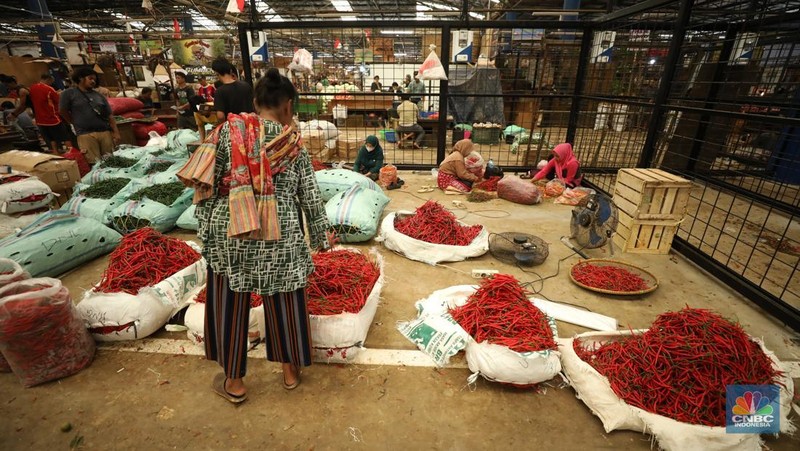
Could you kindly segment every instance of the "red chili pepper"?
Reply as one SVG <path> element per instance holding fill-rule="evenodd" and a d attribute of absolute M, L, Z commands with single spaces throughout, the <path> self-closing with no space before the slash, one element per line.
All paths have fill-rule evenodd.
<path fill-rule="evenodd" d="M 402 218 L 396 217 L 394 224 L 396 230 L 401 233 L 410 237 L 433 244 L 439 244 L 461 246 L 468 246 L 484 228 L 480 225 L 466 226 L 460 224 L 452 213 L 433 200 L 429 200 L 417 209 L 414 215 Z"/>
<path fill-rule="evenodd" d="M 711 426 L 725 426 L 725 389 L 728 384 L 777 384 L 782 373 L 772 366 L 772 362 L 740 326 L 708 310 L 687 308 L 680 311 L 660 314 L 647 332 L 624 337 L 617 341 L 609 342 L 593 349 L 585 349 L 578 339 L 574 341 L 574 349 L 578 356 L 607 378 L 613 391 L 630 405 L 683 422 Z"/>
<path fill-rule="evenodd" d="M 598 265 L 588 263 L 584 263 L 573 267 L 571 272 L 573 277 L 577 282 L 590 287 L 619 292 L 635 292 L 645 290 L 649 288 L 647 282 L 639 276 L 623 268 L 614 266 Z"/>

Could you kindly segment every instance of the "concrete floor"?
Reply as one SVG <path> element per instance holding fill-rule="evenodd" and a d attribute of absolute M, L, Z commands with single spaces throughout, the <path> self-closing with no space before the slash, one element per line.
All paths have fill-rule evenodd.
<path fill-rule="evenodd" d="M 303 384 L 293 392 L 282 390 L 278 366 L 252 357 L 247 378 L 250 400 L 236 408 L 210 392 L 209 383 L 219 367 L 194 355 L 120 351 L 117 347 L 102 347 L 91 367 L 72 377 L 30 389 L 22 389 L 13 375 L 0 373 L 0 449 L 66 449 L 75 438 L 82 437 L 82 449 L 250 449 L 261 447 L 283 449 L 346 448 L 504 449 L 538 447 L 564 449 L 651 449 L 650 437 L 632 431 L 605 433 L 599 420 L 557 378 L 535 391 L 516 390 L 481 380 L 473 387 L 466 386 L 469 369 L 397 366 L 316 364 L 304 372 Z M 729 290 L 678 255 L 617 255 L 647 269 L 661 279 L 659 289 L 644 298 L 621 300 L 596 295 L 576 287 L 568 279 L 567 270 L 578 258 L 574 256 L 562 262 L 558 277 L 545 281 L 542 294 L 553 300 L 576 304 L 618 319 L 621 327 L 646 327 L 661 312 L 686 306 L 710 308 L 741 322 L 748 333 L 761 338 L 782 360 L 800 361 L 799 335 L 784 328 L 753 304 Z M 395 322 L 415 317 L 414 302 L 443 287 L 474 282 L 466 273 L 475 268 L 495 268 L 526 281 L 537 278 L 487 256 L 438 268 L 411 261 L 380 247 L 386 262 L 387 283 L 366 346 L 372 349 L 416 349 L 395 330 Z M 403 189 L 387 192 L 392 199 L 386 211 L 414 208 L 430 197 L 450 207 L 453 200 L 461 200 L 467 208 L 453 211 L 467 223 L 483 223 L 491 232 L 520 231 L 535 234 L 550 243 L 550 256 L 544 264 L 533 269 L 544 277 L 556 273 L 558 261 L 571 253 L 558 239 L 569 232 L 570 207 L 545 202 L 537 206 L 521 206 L 501 200 L 471 204 L 462 196 L 448 196 L 438 191 L 417 195 L 417 188 L 434 183 L 429 174 L 400 173 L 407 183 Z M 107 262 L 102 257 L 62 277 L 76 301 L 98 279 Z M 800 449 L 800 438 L 766 438 L 770 450 Z M 567 337 L 586 329 L 559 322 L 559 335 Z M 185 339 L 185 333 L 161 332 L 155 338 Z M 594 257 L 608 257 L 607 248 L 587 252 Z M 59 432 L 64 423 L 71 423 L 71 432 Z M 190 233 L 174 232 L 176 236 L 191 238 Z M 376 243 L 366 243 L 357 247 L 370 248 Z"/>

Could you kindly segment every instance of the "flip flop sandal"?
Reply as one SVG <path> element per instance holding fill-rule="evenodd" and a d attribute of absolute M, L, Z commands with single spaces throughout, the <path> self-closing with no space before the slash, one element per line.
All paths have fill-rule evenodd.
<path fill-rule="evenodd" d="M 240 395 L 236 395 L 229 393 L 225 388 L 225 384 L 228 378 L 223 374 L 219 374 L 215 376 L 212 386 L 212 390 L 217 394 L 228 401 L 233 404 L 239 404 L 243 402 L 247 399 L 247 393 Z"/>
<path fill-rule="evenodd" d="M 418 190 L 416 191 L 419 193 L 429 193 L 434 191 L 434 188 L 429 186 L 424 186 Z"/>
<path fill-rule="evenodd" d="M 294 389 L 300 384 L 301 380 L 300 372 L 299 368 L 295 366 L 294 369 L 296 373 L 296 380 L 293 384 L 289 384 L 286 382 L 285 375 L 283 377 L 283 385 L 284 389 L 288 390 L 292 390 Z"/>
<path fill-rule="evenodd" d="M 398 189 L 401 187 L 398 183 L 394 182 L 387 186 L 387 190 L 393 190 Z"/>
<path fill-rule="evenodd" d="M 401 179 L 398 178 L 396 181 L 396 182 L 399 186 L 403 186 L 405 183 L 405 181 Z"/>
<path fill-rule="evenodd" d="M 519 177 L 521 179 L 532 179 L 532 176 L 529 174 L 520 174 Z"/>

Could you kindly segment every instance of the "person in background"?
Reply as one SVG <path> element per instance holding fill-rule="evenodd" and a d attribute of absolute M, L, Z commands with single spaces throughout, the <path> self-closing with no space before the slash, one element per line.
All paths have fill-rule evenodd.
<path fill-rule="evenodd" d="M 457 142 L 453 147 L 452 151 L 442 162 L 439 167 L 438 178 L 437 182 L 440 189 L 444 191 L 454 191 L 464 193 L 471 191 L 473 183 L 480 181 L 480 177 L 468 171 L 465 163 L 465 159 L 473 150 L 473 142 L 468 139 L 464 139 Z"/>
<path fill-rule="evenodd" d="M 373 80 L 370 90 L 373 92 L 378 92 L 382 91 L 382 85 L 380 82 L 380 77 L 376 75 Z"/>
<path fill-rule="evenodd" d="M 12 115 L 16 108 L 13 102 L 9 101 L 4 101 L 0 106 L 2 109 L 3 122 L 19 133 L 28 140 L 34 140 L 38 139 L 35 126 L 31 117 L 27 112 L 23 112 L 16 116 Z"/>
<path fill-rule="evenodd" d="M 413 137 L 414 141 L 413 146 L 417 149 L 422 149 L 421 144 L 424 138 L 425 132 L 423 128 L 418 124 L 419 110 L 418 106 L 410 101 L 410 95 L 405 92 L 402 96 L 403 102 L 397 107 L 397 111 L 399 118 L 397 132 L 402 135 L 403 140 Z"/>
<path fill-rule="evenodd" d="M 415 72 L 413 82 L 410 83 L 407 92 L 414 94 L 419 94 L 417 95 L 412 95 L 411 101 L 419 105 L 422 100 L 422 96 L 425 92 L 425 87 L 423 82 L 419 78 L 418 73 Z"/>
<path fill-rule="evenodd" d="M 405 92 L 408 92 L 409 87 L 412 81 L 412 78 L 410 74 L 407 74 L 404 79 L 403 84 L 403 88 Z"/>
<path fill-rule="evenodd" d="M 74 86 L 61 94 L 59 105 L 59 113 L 66 122 L 72 125 L 77 136 L 77 145 L 90 164 L 94 164 L 104 156 L 111 154 L 120 140 L 120 135 L 109 104 L 106 98 L 94 89 L 97 84 L 97 75 L 92 68 L 83 67 L 74 71 L 72 75 Z"/>
<path fill-rule="evenodd" d="M 290 81 L 272 67 L 255 86 L 255 102 L 259 114 L 231 114 L 215 136 L 198 148 L 177 175 L 188 186 L 195 187 L 196 214 L 199 226 L 198 233 L 208 265 L 205 335 L 206 359 L 218 361 L 225 373 L 216 376 L 212 385 L 213 391 L 231 403 L 242 403 L 248 395 L 244 380 L 247 368 L 248 330 L 251 292 L 263 296 L 266 327 L 266 351 L 268 360 L 282 363 L 282 385 L 287 391 L 296 388 L 300 382 L 300 368 L 312 364 L 312 346 L 306 298 L 307 279 L 313 269 L 309 246 L 320 251 L 330 248 L 327 216 L 308 153 L 292 123 L 293 101 L 297 93 Z M 301 212 L 307 219 L 310 243 L 306 241 L 300 217 Z M 237 177 L 232 178 L 232 167 Z"/>
<path fill-rule="evenodd" d="M 204 74 L 199 77 L 199 87 L 197 93 L 204 98 L 204 102 L 214 102 L 214 98 L 216 91 L 215 85 L 208 84 L 207 78 Z"/>
<path fill-rule="evenodd" d="M 222 85 L 217 88 L 214 99 L 214 107 L 219 122 L 224 122 L 230 113 L 238 114 L 243 113 L 250 113 L 254 112 L 253 98 L 253 90 L 250 85 L 237 79 L 235 68 L 229 61 L 223 58 L 218 58 L 212 64 L 212 68 L 217 74 Z"/>
<path fill-rule="evenodd" d="M 103 86 L 99 86 L 96 88 L 96 92 L 106 98 L 110 98 L 111 96 L 111 91 Z"/>
<path fill-rule="evenodd" d="M 142 102 L 144 106 L 143 107 L 142 112 L 146 118 L 153 115 L 154 109 L 154 105 L 153 101 L 152 96 L 153 89 L 149 87 L 143 87 L 140 92 L 136 99 Z"/>
<path fill-rule="evenodd" d="M 26 87 L 18 84 L 16 77 L 12 76 L 4 76 L 0 81 L 7 89 L 9 98 L 15 99 L 16 103 L 14 110 L 10 114 L 9 120 L 16 120 L 17 117 L 28 109 L 33 107 L 32 101 L 30 97 L 30 90 Z"/>
<path fill-rule="evenodd" d="M 195 122 L 200 136 L 200 142 L 205 141 L 206 137 L 206 125 L 209 124 L 213 127 L 217 122 L 217 118 L 210 106 L 206 104 L 205 99 L 201 95 L 196 95 L 189 99 L 191 104 Z"/>
<path fill-rule="evenodd" d="M 65 145 L 70 149 L 72 146 L 71 137 L 65 124 L 62 120 L 58 113 L 60 97 L 58 93 L 52 86 L 55 80 L 51 74 L 46 73 L 41 76 L 40 82 L 34 84 L 29 88 L 30 96 L 36 123 L 42 136 L 49 145 L 52 153 L 58 154 L 60 146 Z"/>
<path fill-rule="evenodd" d="M 535 175 L 525 174 L 520 178 L 532 178 L 532 181 L 536 181 L 556 178 L 562 181 L 568 187 L 572 188 L 580 185 L 582 180 L 582 176 L 580 168 L 580 164 L 573 152 L 572 145 L 568 143 L 563 143 L 556 146 L 552 152 L 553 156 Z"/>
<path fill-rule="evenodd" d="M 175 77 L 176 83 L 175 94 L 177 117 L 177 127 L 180 129 L 187 129 L 196 130 L 196 123 L 194 119 L 194 111 L 191 106 L 189 99 L 195 95 L 194 89 L 186 83 L 186 74 L 182 72 L 176 72 Z"/>
<path fill-rule="evenodd" d="M 374 181 L 378 179 L 380 170 L 383 166 L 384 156 L 383 150 L 376 136 L 371 135 L 366 137 L 365 144 L 360 148 L 353 166 L 354 171 L 365 175 Z"/>
<path fill-rule="evenodd" d="M 395 94 L 396 94 L 397 99 L 403 92 L 403 90 L 397 82 L 393 82 L 391 86 L 391 92 Z"/>

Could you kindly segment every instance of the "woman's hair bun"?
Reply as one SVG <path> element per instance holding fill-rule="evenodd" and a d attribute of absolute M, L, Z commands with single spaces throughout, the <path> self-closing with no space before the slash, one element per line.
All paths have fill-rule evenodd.
<path fill-rule="evenodd" d="M 279 83 L 281 82 L 281 75 L 278 69 L 274 67 L 267 70 L 266 76 L 270 82 Z"/>

